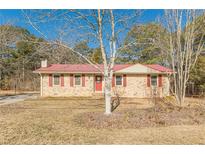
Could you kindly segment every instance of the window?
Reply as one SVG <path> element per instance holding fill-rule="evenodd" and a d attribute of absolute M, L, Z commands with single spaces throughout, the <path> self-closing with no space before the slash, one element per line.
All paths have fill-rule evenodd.
<path fill-rule="evenodd" d="M 54 85 L 59 85 L 60 83 L 60 76 L 59 75 L 55 75 L 53 76 L 54 80 Z"/>
<path fill-rule="evenodd" d="M 154 75 L 152 76 L 151 77 L 151 85 L 153 86 L 157 86 L 157 77 L 158 76 Z"/>
<path fill-rule="evenodd" d="M 102 79 L 102 77 L 100 76 L 96 76 L 96 83 L 101 83 Z"/>
<path fill-rule="evenodd" d="M 75 85 L 81 85 L 81 76 L 79 75 L 75 75 Z"/>
<path fill-rule="evenodd" d="M 116 85 L 122 85 L 122 76 L 116 76 Z"/>

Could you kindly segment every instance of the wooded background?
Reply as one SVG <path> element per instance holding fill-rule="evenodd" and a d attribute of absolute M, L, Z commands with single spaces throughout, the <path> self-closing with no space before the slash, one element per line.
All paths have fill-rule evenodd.
<path fill-rule="evenodd" d="M 41 60 L 47 59 L 50 64 L 54 63 L 59 64 L 73 64 L 86 63 L 88 62 L 78 55 L 63 47 L 56 44 L 47 44 L 48 40 L 33 35 L 26 29 L 14 26 L 13 24 L 0 25 L 0 89 L 5 90 L 15 89 L 20 90 L 39 90 L 39 75 L 31 72 L 40 67 Z M 130 28 L 123 42 L 124 48 L 119 50 L 116 58 L 115 63 L 121 64 L 130 63 L 158 64 L 172 68 L 171 67 L 167 59 L 167 55 L 158 44 L 159 39 L 166 38 L 175 35 L 175 32 L 171 32 L 165 27 L 163 22 L 154 22 L 156 23 L 136 24 Z M 203 94 L 205 90 L 205 53 L 203 50 L 198 56 L 195 66 L 191 70 L 190 76 L 187 85 L 186 95 L 196 95 Z M 87 56 L 90 61 L 97 63 L 103 63 L 100 47 L 91 48 L 88 44 L 88 40 L 75 41 L 74 50 Z M 197 17 L 197 24 L 205 28 L 204 14 Z M 198 34 L 204 34 L 204 28 L 200 28 Z M 185 33 L 187 27 L 182 29 L 182 33 Z M 132 42 L 137 42 L 132 45 L 125 46 Z M 202 36 L 195 36 L 199 38 Z M 205 42 L 204 36 L 203 41 Z"/>

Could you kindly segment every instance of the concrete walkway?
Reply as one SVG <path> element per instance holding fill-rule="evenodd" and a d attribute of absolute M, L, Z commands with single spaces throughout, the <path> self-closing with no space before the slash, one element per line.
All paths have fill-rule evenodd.
<path fill-rule="evenodd" d="M 38 97 L 38 94 L 34 94 L 28 93 L 30 94 L 23 94 L 8 96 L 0 96 L 0 106 L 3 105 L 15 103 L 26 100 L 27 99 L 34 99 Z"/>

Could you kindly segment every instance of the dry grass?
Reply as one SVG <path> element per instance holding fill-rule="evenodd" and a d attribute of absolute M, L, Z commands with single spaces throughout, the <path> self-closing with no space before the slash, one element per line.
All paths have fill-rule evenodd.
<path fill-rule="evenodd" d="M 136 128 L 132 127 L 128 128 L 114 128 L 106 127 L 108 128 L 85 127 L 78 118 L 85 114 L 94 113 L 103 115 L 104 107 L 102 100 L 82 99 L 81 100 L 73 99 L 54 99 L 50 98 L 48 99 L 28 100 L 20 103 L 7 105 L 0 107 L 0 144 L 205 144 L 205 124 L 177 125 L 159 127 L 151 126 L 153 127 Z M 149 110 L 153 106 L 146 100 L 124 100 L 118 108 L 114 112 L 114 116 L 125 111 L 134 110 L 145 109 Z M 132 113 L 137 115 L 137 112 Z M 197 102 L 193 100 L 192 102 Z"/>
<path fill-rule="evenodd" d="M 23 91 L 17 90 L 19 91 L 11 90 L 0 90 L 0 96 L 10 96 L 19 94 L 23 94 L 34 93 L 40 93 L 37 91 Z"/>

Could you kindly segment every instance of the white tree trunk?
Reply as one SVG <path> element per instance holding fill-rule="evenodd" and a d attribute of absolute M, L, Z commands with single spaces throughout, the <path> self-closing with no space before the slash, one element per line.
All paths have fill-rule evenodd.
<path fill-rule="evenodd" d="M 200 54 L 201 53 L 204 46 L 204 38 L 205 32 L 202 30 L 203 28 L 201 24 L 197 22 L 197 11 L 195 10 L 167 10 L 166 12 L 165 10 L 166 18 L 166 22 L 170 33 L 169 34 L 168 46 L 165 52 L 166 52 L 170 60 L 170 64 L 172 65 L 172 68 L 175 73 L 173 74 L 174 80 L 174 94 L 179 105 L 182 105 L 184 102 L 186 91 L 186 87 L 188 79 L 189 81 L 189 76 L 191 68 L 195 65 L 197 59 Z M 183 21 L 183 16 L 187 18 Z M 159 45 L 159 47 L 163 47 L 165 45 Z M 183 25 L 183 23 L 185 25 L 185 29 Z"/>
<path fill-rule="evenodd" d="M 100 44 L 101 52 L 103 60 L 104 68 L 104 85 L 105 101 L 105 113 L 106 115 L 110 115 L 111 113 L 111 83 L 109 75 L 110 75 L 108 66 L 107 59 L 105 51 L 103 42 L 102 29 L 102 23 L 101 12 L 102 11 L 98 10 L 98 23 L 99 27 L 98 32 L 98 37 Z"/>
<path fill-rule="evenodd" d="M 111 100 L 111 81 L 109 77 L 105 77 L 105 81 L 104 79 L 105 85 L 105 90 L 104 88 L 105 96 L 105 113 L 106 115 L 110 115 L 112 111 Z"/>

